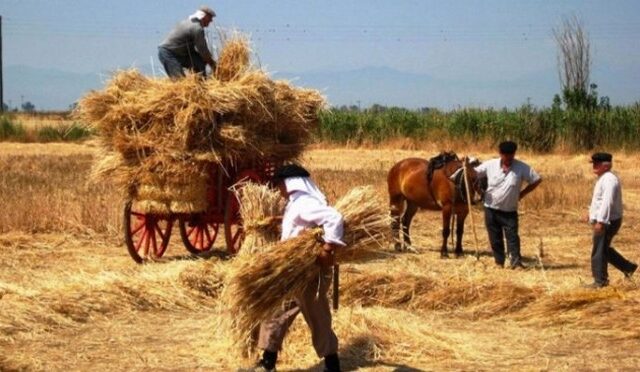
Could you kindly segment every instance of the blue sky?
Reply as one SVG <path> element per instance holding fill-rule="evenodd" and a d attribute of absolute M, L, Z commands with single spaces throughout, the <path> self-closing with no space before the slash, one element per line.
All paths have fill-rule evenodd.
<path fill-rule="evenodd" d="M 600 93 L 611 97 L 613 102 L 624 104 L 640 100 L 640 19 L 640 1 L 516 1 L 512 0 L 420 1 L 287 1 L 277 0 L 159 1 L 1 0 L 0 7 L 3 23 L 4 66 L 23 66 L 86 74 L 92 74 L 135 66 L 148 69 L 152 57 L 157 69 L 156 47 L 173 25 L 205 2 L 219 13 L 214 25 L 223 28 L 236 28 L 250 34 L 261 65 L 270 71 L 297 74 L 341 72 L 374 67 L 410 74 L 426 75 L 441 82 L 464 85 L 464 89 L 449 92 L 436 106 L 452 107 L 458 105 L 513 105 L 530 98 L 535 104 L 548 105 L 552 99 L 548 95 L 559 90 L 557 75 L 556 49 L 551 30 L 560 24 L 563 16 L 577 15 L 582 19 L 592 41 L 593 79 L 600 87 Z M 398 103 L 408 92 L 397 92 L 373 83 L 363 94 L 363 102 Z M 527 90 L 527 84 L 501 93 L 501 89 L 488 87 L 508 86 L 510 82 L 540 81 L 545 76 L 544 88 Z M 330 86 L 324 86 L 330 99 L 341 95 Z M 216 29 L 210 29 L 210 38 L 216 38 Z M 355 96 L 338 99 L 355 101 Z M 5 96 L 16 94 L 5 89 Z"/>

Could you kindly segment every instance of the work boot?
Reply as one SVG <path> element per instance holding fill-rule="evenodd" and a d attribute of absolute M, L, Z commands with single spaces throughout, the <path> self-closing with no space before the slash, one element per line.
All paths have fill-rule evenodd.
<path fill-rule="evenodd" d="M 625 272 L 624 273 L 625 278 L 629 279 L 633 278 L 632 277 L 636 271 L 638 267 L 638 265 L 637 264 L 633 264 L 633 268 L 629 271 Z"/>
<path fill-rule="evenodd" d="M 604 282 L 598 282 L 594 281 L 593 283 L 589 284 L 583 284 L 582 287 L 588 289 L 600 289 L 605 287 L 609 284 L 608 280 Z"/>
<path fill-rule="evenodd" d="M 258 361 L 254 367 L 243 369 L 238 369 L 237 372 L 275 372 L 276 370 L 275 366 L 277 359 L 277 352 L 272 352 L 264 350 L 262 359 Z"/>
<path fill-rule="evenodd" d="M 331 354 L 326 356 L 325 357 L 325 365 L 324 372 L 341 372 L 339 359 L 337 354 Z"/>

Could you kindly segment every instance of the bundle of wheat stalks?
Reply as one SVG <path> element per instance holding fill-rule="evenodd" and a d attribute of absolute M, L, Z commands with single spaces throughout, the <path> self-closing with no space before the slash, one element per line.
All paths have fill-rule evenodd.
<path fill-rule="evenodd" d="M 223 301 L 230 309 L 227 313 L 232 314 L 230 334 L 240 346 L 246 347 L 251 346 L 251 333 L 258 324 L 270 318 L 280 307 L 284 301 L 292 299 L 303 292 L 308 285 L 318 278 L 321 269 L 316 263 L 316 258 L 323 244 L 320 238 L 322 229 L 307 230 L 299 236 L 274 244 L 255 254 L 239 256 L 233 263 L 223 295 Z M 347 246 L 339 249 L 336 254 L 336 262 L 352 262 L 377 250 L 388 242 L 390 219 L 386 205 L 380 200 L 372 187 L 359 187 L 352 190 L 337 202 L 335 208 L 344 216 L 344 234 L 343 239 Z"/>
<path fill-rule="evenodd" d="M 317 126 L 319 111 L 324 104 L 324 98 L 315 90 L 297 88 L 284 81 L 274 81 L 262 70 L 250 65 L 250 49 L 246 39 L 237 35 L 226 40 L 221 52 L 215 78 L 206 79 L 193 74 L 179 80 L 149 78 L 134 70 L 121 71 L 115 74 L 103 90 L 91 92 L 79 101 L 77 112 L 79 118 L 95 129 L 99 136 L 102 149 L 94 168 L 94 177 L 107 177 L 126 190 L 134 200 L 149 200 L 173 212 L 197 212 L 206 207 L 207 167 L 211 165 L 233 165 L 252 164 L 260 160 L 284 161 L 298 158 L 310 140 L 310 131 Z M 140 193 L 139 185 L 146 185 L 146 190 L 157 188 L 153 193 L 162 195 L 157 200 L 148 194 Z M 177 189 L 191 188 L 185 195 L 178 195 Z"/>
<path fill-rule="evenodd" d="M 234 190 L 240 203 L 240 213 L 243 217 L 244 239 L 239 254 L 244 255 L 259 252 L 267 245 L 277 242 L 280 237 L 280 225 L 279 221 L 284 211 L 284 202 L 278 190 L 273 189 L 267 186 L 249 182 L 237 185 Z"/>

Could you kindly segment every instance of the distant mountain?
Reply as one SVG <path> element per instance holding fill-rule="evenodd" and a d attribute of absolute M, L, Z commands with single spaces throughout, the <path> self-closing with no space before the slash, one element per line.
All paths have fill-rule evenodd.
<path fill-rule="evenodd" d="M 514 80 L 490 81 L 452 80 L 438 79 L 426 74 L 417 74 L 404 72 L 385 67 L 368 67 L 355 70 L 330 72 L 324 71 L 295 74 L 288 73 L 276 74 L 276 77 L 291 79 L 299 85 L 321 89 L 332 105 L 355 105 L 359 103 L 363 108 L 375 103 L 411 108 L 434 107 L 445 109 L 468 106 L 515 107 L 527 102 L 528 97 L 533 104 L 549 105 L 556 90 L 557 81 L 554 72 L 542 72 L 518 78 Z"/>
<path fill-rule="evenodd" d="M 330 103 L 334 105 L 356 105 L 369 106 L 374 103 L 411 107 L 424 105 L 425 101 L 420 98 L 425 96 L 434 85 L 435 80 L 429 76 L 398 71 L 387 67 L 368 67 L 347 71 L 326 71 L 304 72 L 299 74 L 285 73 L 275 75 L 275 77 L 292 80 L 294 84 L 319 89 L 328 97 Z"/>
<path fill-rule="evenodd" d="M 431 107 L 446 109 L 461 107 L 516 107 L 528 102 L 538 106 L 550 106 L 554 94 L 560 91 L 557 75 L 555 70 L 543 70 L 513 78 L 505 78 L 501 80 L 439 79 L 426 74 L 418 74 L 399 71 L 388 67 L 366 67 L 347 71 L 313 71 L 297 73 L 275 73 L 274 78 L 291 80 L 294 84 L 321 90 L 332 105 L 359 105 L 367 107 L 375 103 L 390 106 L 397 106 L 410 108 Z M 4 101 L 15 107 L 20 106 L 21 100 L 33 102 L 37 109 L 66 109 L 89 90 L 101 88 L 110 72 L 81 74 L 51 69 L 41 69 L 24 66 L 6 66 L 4 73 Z M 610 96 L 612 104 L 625 104 L 640 100 L 637 88 L 640 84 L 640 74 L 634 74 L 630 71 L 601 68 L 594 70 L 594 79 L 599 86 L 599 94 Z"/>

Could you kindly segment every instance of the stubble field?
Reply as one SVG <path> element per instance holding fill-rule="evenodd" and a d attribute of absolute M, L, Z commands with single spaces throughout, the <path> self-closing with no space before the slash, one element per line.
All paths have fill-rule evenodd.
<path fill-rule="evenodd" d="M 522 248 L 529 269 L 523 272 L 496 268 L 490 255 L 480 207 L 474 211 L 480 246 L 480 259 L 476 261 L 471 223 L 468 219 L 464 245 L 469 254 L 460 259 L 440 260 L 440 213 L 420 212 L 414 221 L 412 236 L 418 252 L 397 254 L 387 247 L 387 253 L 375 261 L 341 267 L 341 308 L 333 315 L 345 370 L 393 371 L 430 370 L 517 370 L 636 369 L 640 362 L 640 292 L 637 282 L 624 280 L 622 274 L 610 267 L 611 287 L 596 291 L 582 290 L 579 284 L 590 282 L 590 230 L 580 219 L 587 209 L 593 184 L 587 153 L 540 155 L 519 152 L 518 157 L 532 165 L 544 178 L 543 184 L 523 201 L 520 209 Z M 193 259 L 182 246 L 175 231 L 165 259 L 139 267 L 128 256 L 121 234 L 122 199 L 110 185 L 87 182 L 94 149 L 91 145 L 0 144 L 0 149 L 0 332 L 0 370 L 233 370 L 252 362 L 237 357 L 217 324 L 229 313 L 218 299 L 221 289 L 216 277 L 230 263 L 219 258 Z M 427 145 L 419 150 L 315 148 L 306 155 L 305 164 L 332 201 L 356 185 L 371 184 L 386 198 L 385 174 L 394 162 L 408 156 L 430 157 L 440 150 L 439 145 Z M 640 176 L 635 153 L 614 153 L 614 169 L 622 178 L 625 212 L 623 227 L 613 242 L 617 249 L 634 262 L 640 261 L 638 230 L 640 226 Z M 299 316 L 286 340 L 278 370 L 314 370 L 322 365 L 312 349 L 305 322 Z M 457 145 L 456 151 L 469 151 L 484 160 L 495 156 L 489 149 Z"/>

